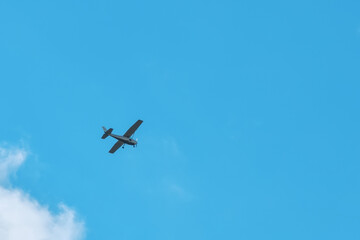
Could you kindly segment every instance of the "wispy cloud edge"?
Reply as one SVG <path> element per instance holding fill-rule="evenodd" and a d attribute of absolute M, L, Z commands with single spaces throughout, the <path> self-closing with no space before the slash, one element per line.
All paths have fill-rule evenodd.
<path fill-rule="evenodd" d="M 5 240 L 21 240 L 25 239 L 30 240 L 77 240 L 84 239 L 85 226 L 84 222 L 78 219 L 75 211 L 63 204 L 59 204 L 59 213 L 55 214 L 50 211 L 46 206 L 42 206 L 39 202 L 20 189 L 12 188 L 7 188 L 3 185 L 9 180 L 10 175 L 14 174 L 19 167 L 25 162 L 28 152 L 23 149 L 14 147 L 10 148 L 0 147 L 0 239 Z"/>

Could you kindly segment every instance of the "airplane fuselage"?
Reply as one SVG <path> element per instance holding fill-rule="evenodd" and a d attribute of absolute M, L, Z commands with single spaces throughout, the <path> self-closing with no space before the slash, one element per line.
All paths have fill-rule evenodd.
<path fill-rule="evenodd" d="M 110 134 L 110 136 L 125 143 L 125 144 L 132 145 L 136 145 L 137 143 L 138 142 L 133 139 L 118 135 L 112 134 Z"/>

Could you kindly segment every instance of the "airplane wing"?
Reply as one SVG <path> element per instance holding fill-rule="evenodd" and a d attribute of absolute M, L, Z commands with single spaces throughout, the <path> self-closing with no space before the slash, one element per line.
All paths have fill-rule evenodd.
<path fill-rule="evenodd" d="M 119 140 L 119 142 L 118 140 L 110 150 L 109 153 L 113 153 L 125 143 L 123 142 Z"/>
<path fill-rule="evenodd" d="M 129 128 L 124 135 L 124 137 L 128 137 L 128 138 L 132 136 L 137 129 L 142 123 L 143 121 L 141 120 L 139 120 Z"/>

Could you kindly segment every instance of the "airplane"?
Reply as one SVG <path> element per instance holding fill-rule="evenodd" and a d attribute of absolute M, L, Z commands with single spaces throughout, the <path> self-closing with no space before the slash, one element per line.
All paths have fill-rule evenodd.
<path fill-rule="evenodd" d="M 104 133 L 101 138 L 104 139 L 110 136 L 118 140 L 115 144 L 110 150 L 109 153 L 113 153 L 121 147 L 124 148 L 124 144 L 132 145 L 134 148 L 137 144 L 137 141 L 136 141 L 130 137 L 135 133 L 135 132 L 140 125 L 141 125 L 143 121 L 141 120 L 139 120 L 131 126 L 126 132 L 123 136 L 119 135 L 112 134 L 113 128 L 108 129 L 108 130 L 104 127 L 102 127 L 104 131 Z"/>

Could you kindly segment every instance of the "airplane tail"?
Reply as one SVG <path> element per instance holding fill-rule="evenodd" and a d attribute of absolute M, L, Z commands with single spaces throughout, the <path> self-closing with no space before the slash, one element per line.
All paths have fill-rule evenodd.
<path fill-rule="evenodd" d="M 110 135 L 112 133 L 113 129 L 111 128 L 107 130 L 105 127 L 102 127 L 105 133 L 103 134 L 101 138 L 104 139 Z"/>

